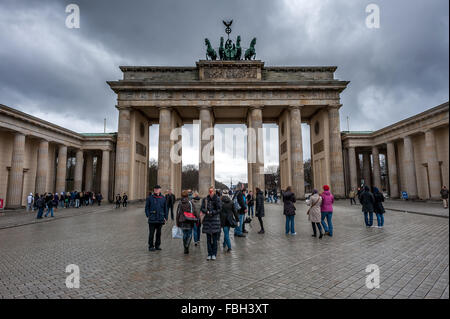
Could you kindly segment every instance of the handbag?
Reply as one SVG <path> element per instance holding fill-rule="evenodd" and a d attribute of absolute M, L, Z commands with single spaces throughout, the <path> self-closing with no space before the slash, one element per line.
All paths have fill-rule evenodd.
<path fill-rule="evenodd" d="M 233 228 L 237 227 L 237 223 L 234 217 L 229 215 L 228 216 L 228 223 L 229 223 L 231 228 Z"/>
<path fill-rule="evenodd" d="M 172 238 L 175 239 L 181 239 L 183 238 L 183 234 L 182 229 L 178 227 L 175 224 L 172 228 Z"/>
<path fill-rule="evenodd" d="M 308 215 L 310 214 L 311 207 L 312 208 L 319 202 L 320 198 L 320 195 L 316 202 L 311 205 L 307 212 L 307 216 Z"/>
<path fill-rule="evenodd" d="M 192 204 L 189 200 L 190 208 L 190 212 L 183 212 L 184 217 L 186 221 L 191 221 L 196 222 L 198 220 L 194 213 L 193 214 L 193 209 Z"/>

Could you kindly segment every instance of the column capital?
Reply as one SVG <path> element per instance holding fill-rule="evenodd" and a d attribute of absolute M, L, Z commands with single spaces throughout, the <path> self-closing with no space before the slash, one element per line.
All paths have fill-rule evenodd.
<path fill-rule="evenodd" d="M 208 105 L 199 105 L 201 106 L 197 106 L 198 110 L 208 110 L 212 111 L 212 106 Z"/>
<path fill-rule="evenodd" d="M 300 110 L 301 112 L 302 106 L 298 105 L 297 105 L 289 105 L 288 108 L 290 111 L 295 110 Z"/>
<path fill-rule="evenodd" d="M 249 111 L 256 110 L 262 110 L 264 109 L 264 105 L 251 105 L 253 106 L 249 106 L 248 109 Z"/>
<path fill-rule="evenodd" d="M 170 106 L 157 106 L 157 108 L 159 111 L 164 110 L 172 110 L 172 107 Z"/>

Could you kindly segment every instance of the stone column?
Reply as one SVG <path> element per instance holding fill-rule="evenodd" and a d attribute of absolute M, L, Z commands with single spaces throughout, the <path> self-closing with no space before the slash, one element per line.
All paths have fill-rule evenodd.
<path fill-rule="evenodd" d="M 252 190 L 255 195 L 256 193 L 256 186 L 263 190 L 265 189 L 264 168 L 264 158 L 263 131 L 262 108 L 260 107 L 250 108 L 251 124 L 252 133 L 254 136 L 253 146 L 251 149 L 254 153 L 252 157 L 256 160 L 251 164 L 252 174 Z"/>
<path fill-rule="evenodd" d="M 328 111 L 329 125 L 329 145 L 330 169 L 331 191 L 336 198 L 344 198 L 345 196 L 344 174 L 343 163 L 342 148 L 341 139 L 340 124 L 339 111 L 338 107 L 330 107 Z"/>
<path fill-rule="evenodd" d="M 131 141 L 130 132 L 131 128 L 130 117 L 130 109 L 119 109 L 119 116 L 118 131 L 116 149 L 115 174 L 115 187 L 114 192 L 122 194 L 125 192 L 129 195 L 129 185 L 130 163 L 130 157 Z"/>
<path fill-rule="evenodd" d="M 25 155 L 25 136 L 23 133 L 17 132 L 14 136 L 13 152 L 12 155 L 11 166 L 9 174 L 9 183 L 8 187 L 6 203 L 5 203 L 7 208 L 20 208 L 22 205 L 23 176 L 24 163 Z"/>
<path fill-rule="evenodd" d="M 357 169 L 356 158 L 356 152 L 354 147 L 349 147 L 348 150 L 349 165 L 350 181 L 350 187 L 354 189 L 356 192 L 358 185 Z"/>
<path fill-rule="evenodd" d="M 49 143 L 45 140 L 41 140 L 39 145 L 38 154 L 37 166 L 36 179 L 36 192 L 43 195 L 46 191 L 47 180 L 48 170 L 48 155 Z"/>
<path fill-rule="evenodd" d="M 93 191 L 93 154 L 89 152 L 86 155 L 85 159 L 86 163 L 85 170 L 85 184 L 84 191 Z"/>
<path fill-rule="evenodd" d="M 399 196 L 398 183 L 398 177 L 396 160 L 395 147 L 394 142 L 388 142 L 387 145 L 387 151 L 388 173 L 389 179 L 390 197 L 393 198 L 398 198 Z"/>
<path fill-rule="evenodd" d="M 60 145 L 58 149 L 58 163 L 57 168 L 56 185 L 56 189 L 55 191 L 59 193 L 67 191 L 66 190 L 66 181 L 67 159 L 67 146 L 63 145 Z"/>
<path fill-rule="evenodd" d="M 362 173 L 364 181 L 364 186 L 371 186 L 371 168 L 370 153 L 366 152 L 363 152 L 363 171 Z"/>
<path fill-rule="evenodd" d="M 211 128 L 212 124 L 212 110 L 208 107 L 202 107 L 200 110 L 200 140 L 199 147 L 200 145 L 199 174 L 199 195 L 203 197 L 207 196 L 209 187 L 211 186 L 211 175 L 212 171 L 211 167 L 213 159 L 210 159 L 207 145 L 211 142 L 210 134 L 203 135 L 205 131 Z"/>
<path fill-rule="evenodd" d="M 292 190 L 296 195 L 297 199 L 305 199 L 304 174 L 303 154 L 302 143 L 301 116 L 301 111 L 299 107 L 291 107 L 289 112 L 290 122 L 290 150 L 292 186 Z"/>
<path fill-rule="evenodd" d="M 425 142 L 427 159 L 428 169 L 428 174 L 430 189 L 431 199 L 436 200 L 440 200 L 440 192 L 442 185 L 441 186 L 440 170 L 437 153 L 436 146 L 436 142 L 435 137 L 434 130 L 430 129 L 425 132 Z"/>
<path fill-rule="evenodd" d="M 171 110 L 168 108 L 160 108 L 159 113 L 159 134 L 158 157 L 158 167 L 157 180 L 158 184 L 162 187 L 162 191 L 166 191 L 167 189 L 171 188 L 171 165 L 170 152 L 171 144 L 170 135 L 172 126 L 171 115 Z"/>
<path fill-rule="evenodd" d="M 372 147 L 373 167 L 373 186 L 377 187 L 381 192 L 381 171 L 380 164 L 379 151 L 377 147 L 375 146 Z"/>
<path fill-rule="evenodd" d="M 78 192 L 82 191 L 82 187 L 83 167 L 83 149 L 82 151 L 81 149 L 76 151 L 76 160 L 74 178 L 74 189 Z"/>
<path fill-rule="evenodd" d="M 415 167 L 414 153 L 412 141 L 411 136 L 407 136 L 403 138 L 404 142 L 404 154 L 403 163 L 405 171 L 406 183 L 406 190 L 408 194 L 408 197 L 412 199 L 417 198 L 417 187 Z"/>
<path fill-rule="evenodd" d="M 104 199 L 108 200 L 109 188 L 109 173 L 110 155 L 110 151 L 108 150 L 103 150 L 102 155 L 101 179 L 101 195 L 102 193 Z"/>

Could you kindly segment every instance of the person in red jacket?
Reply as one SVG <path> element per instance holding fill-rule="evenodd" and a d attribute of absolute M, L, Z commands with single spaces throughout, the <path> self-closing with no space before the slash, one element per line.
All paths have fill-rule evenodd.
<path fill-rule="evenodd" d="M 334 196 L 331 194 L 330 189 L 328 185 L 324 185 L 323 188 L 324 191 L 319 195 L 322 197 L 321 212 L 321 223 L 325 231 L 325 235 L 329 235 L 331 237 L 333 236 L 333 232 L 332 217 L 333 210 Z M 325 221 L 326 218 L 326 223 Z"/>

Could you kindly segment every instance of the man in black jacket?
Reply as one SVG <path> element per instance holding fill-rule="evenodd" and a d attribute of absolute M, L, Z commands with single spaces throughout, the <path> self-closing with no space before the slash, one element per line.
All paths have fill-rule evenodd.
<path fill-rule="evenodd" d="M 239 212 L 239 227 L 236 227 L 235 230 L 234 235 L 238 237 L 245 237 L 244 233 L 248 233 L 245 229 L 245 225 L 244 221 L 245 219 L 245 215 L 247 211 L 247 207 L 245 197 L 245 188 L 243 184 L 242 183 L 241 189 L 236 193 L 234 197 L 237 199 L 237 201 L 240 207 Z"/>
<path fill-rule="evenodd" d="M 165 196 L 166 202 L 168 209 L 170 212 L 171 219 L 174 220 L 174 215 L 173 211 L 174 205 L 176 199 L 174 194 L 173 194 L 171 189 L 169 189 L 167 194 Z"/>
<path fill-rule="evenodd" d="M 362 206 L 362 211 L 364 214 L 365 221 L 366 227 L 372 227 L 373 223 L 373 216 L 375 199 L 373 193 L 371 192 L 370 191 L 368 186 L 365 186 L 364 189 L 359 198 Z"/>
<path fill-rule="evenodd" d="M 161 250 L 160 246 L 161 242 L 161 230 L 162 226 L 166 223 L 168 217 L 168 213 L 167 208 L 165 197 L 161 193 L 161 188 L 159 185 L 155 185 L 153 193 L 148 196 L 146 200 L 145 211 L 146 216 L 148 220 L 149 228 L 149 233 L 148 246 L 149 251 Z M 156 238 L 154 237 L 156 232 Z"/>

